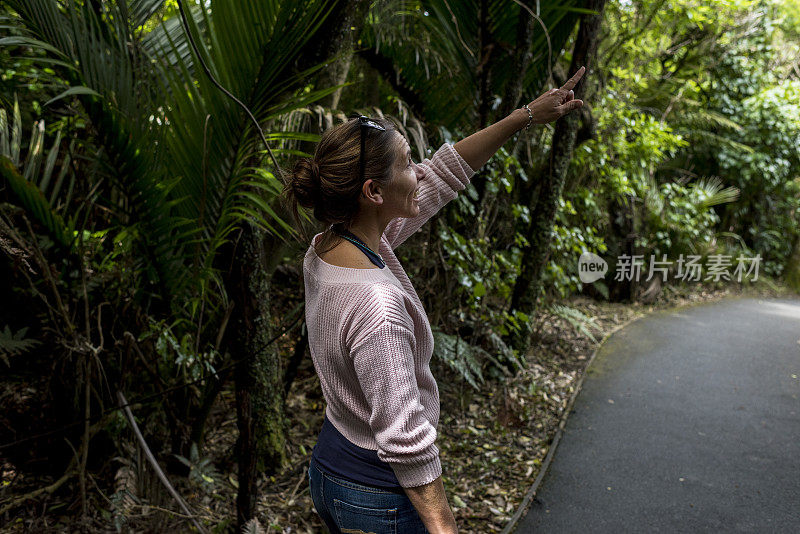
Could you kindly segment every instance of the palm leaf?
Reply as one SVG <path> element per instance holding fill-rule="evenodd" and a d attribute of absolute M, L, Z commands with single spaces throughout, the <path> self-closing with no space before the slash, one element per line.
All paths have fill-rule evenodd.
<path fill-rule="evenodd" d="M 384 3 L 382 8 L 376 7 L 362 38 L 363 44 L 390 60 L 397 74 L 422 102 L 427 121 L 449 128 L 473 128 L 476 118 L 478 89 L 476 71 L 482 60 L 477 39 L 480 8 L 478 1 L 427 0 L 422 2 Z M 488 3 L 489 19 L 488 30 L 498 50 L 492 63 L 492 93 L 501 96 L 508 82 L 519 75 L 519 65 L 514 65 L 512 54 L 505 52 L 515 45 L 517 20 L 520 10 L 518 4 L 503 0 L 493 0 Z M 548 29 L 554 61 L 573 28 L 578 16 L 577 1 L 542 3 L 540 16 Z M 530 94 L 539 90 L 549 73 L 547 37 L 537 24 L 531 48 L 533 59 L 525 75 L 524 94 Z"/>
<path fill-rule="evenodd" d="M 49 201 L 46 195 L 59 150 L 61 139 L 60 130 L 45 160 L 44 121 L 38 121 L 33 128 L 28 150 L 21 172 L 14 160 L 19 161 L 20 140 L 22 129 L 19 106 L 15 96 L 13 123 L 11 125 L 12 139 L 9 143 L 8 123 L 6 111 L 0 108 L 0 173 L 23 207 L 48 230 L 53 239 L 67 250 L 72 249 L 74 241 L 74 220 L 66 223 L 53 205 L 53 194 Z M 63 160 L 58 185 L 59 189 L 69 164 L 69 155 Z M 44 166 L 40 174 L 43 161 Z"/>
<path fill-rule="evenodd" d="M 24 178 L 6 156 L 0 156 L 0 173 L 21 203 L 50 233 L 54 240 L 67 249 L 71 248 L 73 244 L 73 234 L 74 228 L 66 224 L 61 216 L 53 210 L 51 205 L 37 186 Z"/>
<path fill-rule="evenodd" d="M 216 88 L 205 74 L 193 81 L 190 65 L 199 61 L 192 50 L 192 64 L 181 57 L 179 35 L 162 34 L 170 46 L 166 49 L 154 48 L 162 62 L 174 61 L 177 68 L 165 70 L 166 91 L 173 97 L 165 115 L 171 126 L 166 143 L 172 157 L 169 166 L 171 173 L 184 176 L 175 192 L 191 200 L 179 207 L 181 216 L 200 222 L 207 241 L 201 244 L 201 254 L 212 257 L 242 218 L 250 218 L 281 240 L 294 231 L 271 206 L 274 195 L 264 198 L 242 190 L 261 182 L 261 191 L 274 191 L 274 177 L 251 172 L 252 164 L 263 161 L 262 153 L 251 123 L 238 106 Z M 201 16 L 189 18 L 188 23 L 203 59 L 219 82 L 250 108 L 260 123 L 267 124 L 292 110 L 309 104 L 335 91 L 337 86 L 299 94 L 304 80 L 325 65 L 318 65 L 297 74 L 291 71 L 300 51 L 318 29 L 336 2 L 312 1 L 301 4 L 250 2 L 236 4 L 222 3 L 209 10 L 202 5 L 198 6 Z M 273 131 L 267 141 L 304 139 L 298 134 Z M 200 18 L 205 22 L 205 32 L 194 20 Z"/>
<path fill-rule="evenodd" d="M 730 186 L 723 189 L 721 177 L 716 176 L 711 177 L 702 178 L 693 184 L 695 190 L 701 192 L 699 206 L 704 209 L 720 204 L 734 202 L 739 198 L 740 189 Z"/>
<path fill-rule="evenodd" d="M 161 139 L 164 132 L 146 117 L 159 114 L 150 103 L 154 92 L 141 89 L 148 86 L 157 75 L 149 62 L 138 62 L 143 56 L 129 51 L 137 49 L 137 44 L 128 41 L 128 29 L 136 22 L 131 22 L 128 11 L 117 3 L 103 3 L 104 16 L 98 17 L 89 4 L 69 3 L 64 9 L 56 0 L 10 0 L 9 4 L 19 16 L 20 29 L 29 32 L 28 43 L 67 63 L 61 74 L 69 83 L 68 88 L 87 88 L 68 95 L 81 101 L 98 134 L 98 142 L 105 147 L 105 154 L 116 171 L 114 176 L 130 205 L 130 211 L 118 216 L 141 221 L 137 247 L 154 267 L 144 272 L 158 273 L 155 281 L 162 286 L 162 295 L 169 295 L 169 288 L 179 288 L 185 278 L 179 255 L 173 253 L 181 247 L 172 240 L 177 230 L 187 223 L 169 213 L 163 202 L 165 174 L 160 160 L 164 157 L 164 150 L 151 150 L 155 146 L 163 146 Z M 166 250 L 173 251 L 161 257 L 158 253 Z"/>

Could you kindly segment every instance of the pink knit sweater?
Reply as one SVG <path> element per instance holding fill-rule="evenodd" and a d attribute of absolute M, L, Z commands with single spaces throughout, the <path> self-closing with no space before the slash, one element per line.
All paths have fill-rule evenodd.
<path fill-rule="evenodd" d="M 335 266 L 320 259 L 313 248 L 321 234 L 316 234 L 305 256 L 304 271 L 307 327 L 311 354 L 327 406 L 326 415 L 339 432 L 357 446 L 377 451 L 378 457 L 391 465 L 402 487 L 416 487 L 433 481 L 442 474 L 439 450 L 435 444 L 440 411 L 438 387 L 429 367 L 433 349 L 432 331 L 421 301 L 393 250 L 402 243 L 469 184 L 473 171 L 451 144 L 443 144 L 435 154 L 421 163 L 426 175 L 419 183 L 419 214 L 412 218 L 396 218 L 389 223 L 382 235 L 378 252 L 386 264 L 385 268 L 360 269 Z"/>

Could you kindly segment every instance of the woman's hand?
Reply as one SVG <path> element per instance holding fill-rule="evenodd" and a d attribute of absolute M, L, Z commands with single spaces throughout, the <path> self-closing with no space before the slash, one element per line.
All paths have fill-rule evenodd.
<path fill-rule="evenodd" d="M 486 163 L 493 154 L 513 135 L 526 126 L 529 120 L 528 113 L 522 108 L 517 108 L 509 115 L 497 122 L 457 142 L 454 147 L 472 170 L 477 170 Z M 582 106 L 584 101 L 574 99 L 573 89 L 582 77 L 585 71 L 585 67 L 581 67 L 576 74 L 559 89 L 552 89 L 529 104 L 530 109 L 533 116 L 532 123 L 544 124 L 553 121 Z"/>
<path fill-rule="evenodd" d="M 585 71 L 585 67 L 581 67 L 572 78 L 565 83 L 561 88 L 554 88 L 541 95 L 535 100 L 528 104 L 533 116 L 532 122 L 538 124 L 545 124 L 556 120 L 574 110 L 578 109 L 583 105 L 583 101 L 574 99 L 574 88 L 582 77 Z"/>

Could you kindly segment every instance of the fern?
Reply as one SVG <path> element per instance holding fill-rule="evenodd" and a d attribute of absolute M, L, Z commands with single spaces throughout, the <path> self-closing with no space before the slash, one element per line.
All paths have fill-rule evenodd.
<path fill-rule="evenodd" d="M 438 330 L 433 330 L 434 340 L 434 354 L 456 371 L 476 390 L 481 389 L 477 382 L 484 383 L 481 366 L 476 356 L 487 357 L 486 351 L 479 347 L 473 347 L 455 335 L 450 335 Z"/>
<path fill-rule="evenodd" d="M 590 328 L 601 331 L 600 327 L 596 322 L 595 318 L 591 317 L 576 309 L 568 306 L 558 304 L 554 304 L 548 309 L 551 313 L 566 320 L 575 330 L 575 331 L 588 337 L 594 342 L 597 341 Z"/>
<path fill-rule="evenodd" d="M 497 333 L 490 331 L 486 337 L 491 352 L 498 355 L 497 358 L 487 351 L 484 355 L 501 371 L 506 375 L 510 377 L 509 367 L 513 366 L 521 371 L 525 369 L 526 365 L 525 359 L 521 352 L 513 349 L 507 345 Z"/>
<path fill-rule="evenodd" d="M 244 525 L 242 529 L 242 534 L 264 534 L 265 531 L 256 518 L 253 518 Z"/>
<path fill-rule="evenodd" d="M 29 327 L 24 327 L 14 334 L 7 324 L 3 330 L 0 330 L 0 358 L 2 358 L 6 365 L 10 367 L 9 357 L 21 354 L 40 344 L 39 340 L 33 339 L 27 339 L 24 337 Z"/>
<path fill-rule="evenodd" d="M 605 284 L 602 280 L 598 280 L 593 283 L 593 287 L 597 290 L 606 301 L 610 300 L 610 296 L 609 289 L 606 283 Z"/>

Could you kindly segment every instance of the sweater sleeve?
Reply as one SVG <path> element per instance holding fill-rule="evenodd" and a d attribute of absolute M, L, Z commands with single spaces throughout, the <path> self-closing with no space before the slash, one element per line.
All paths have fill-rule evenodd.
<path fill-rule="evenodd" d="M 378 445 L 377 457 L 390 464 L 402 487 L 414 487 L 430 483 L 441 475 L 442 470 L 438 447 L 434 444 L 438 431 L 424 416 L 414 368 L 415 337 L 409 327 L 387 319 L 379 327 L 353 347 L 351 353 L 356 374 L 370 409 L 369 423 Z"/>
<path fill-rule="evenodd" d="M 430 159 L 426 158 L 419 164 L 424 170 L 424 176 L 419 183 L 419 214 L 414 217 L 408 218 L 399 217 L 391 220 L 383 232 L 393 250 L 415 232 L 447 203 L 455 198 L 458 192 L 464 190 L 469 183 L 474 172 L 451 144 L 444 143 L 434 154 Z"/>

